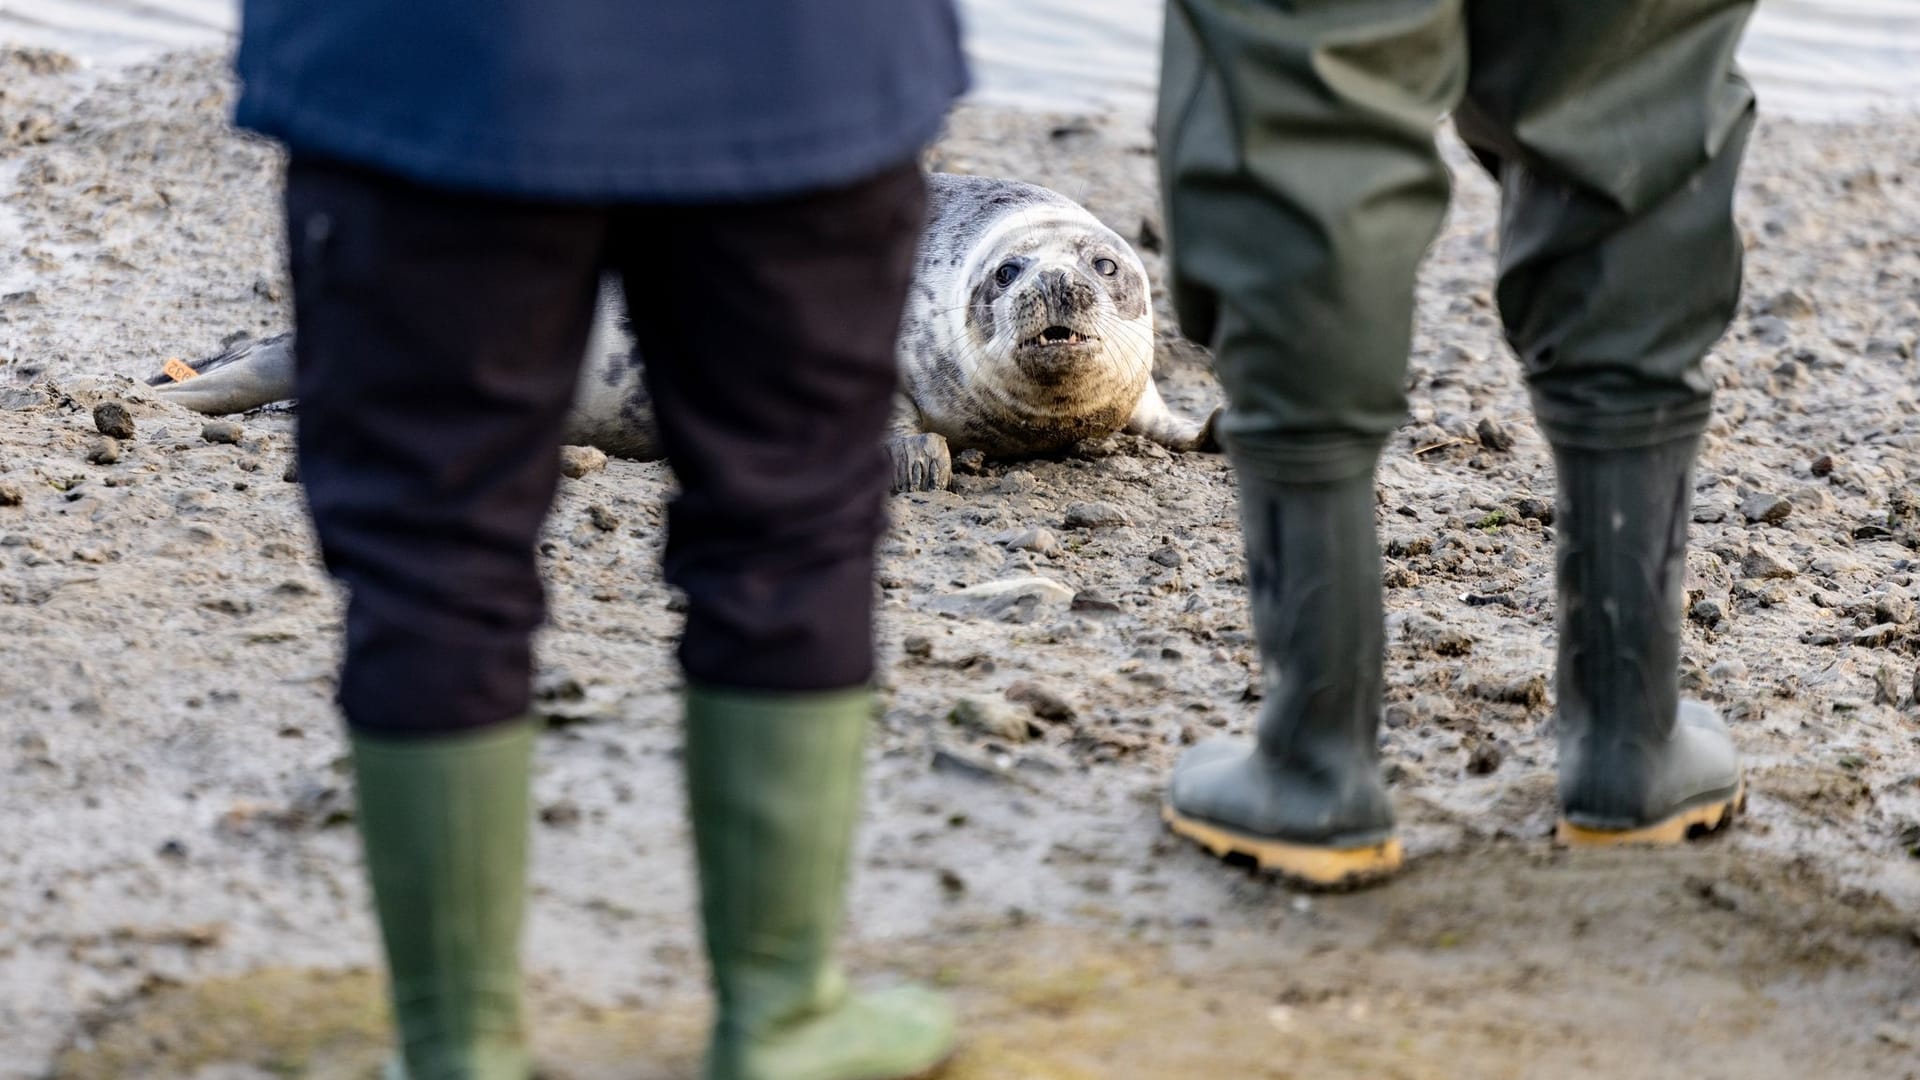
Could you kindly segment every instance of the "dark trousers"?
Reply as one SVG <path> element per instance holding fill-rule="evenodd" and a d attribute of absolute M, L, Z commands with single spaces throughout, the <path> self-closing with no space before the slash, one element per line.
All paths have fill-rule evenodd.
<path fill-rule="evenodd" d="M 532 204 L 421 188 L 372 172 L 296 157 L 287 180 L 286 213 L 296 301 L 300 469 L 326 566 L 351 590 L 340 704 L 356 730 L 403 735 L 468 730 L 513 719 L 528 707 L 531 634 L 545 615 L 534 545 L 558 483 L 558 449 L 603 271 L 621 274 L 665 448 L 682 489 L 670 507 L 665 577 L 686 591 L 689 609 L 679 656 L 689 679 L 713 687 L 781 692 L 852 688 L 872 676 L 872 569 L 890 472 L 882 442 L 896 380 L 894 344 L 926 201 L 922 176 L 909 165 L 844 189 L 755 204 L 596 207 Z"/>

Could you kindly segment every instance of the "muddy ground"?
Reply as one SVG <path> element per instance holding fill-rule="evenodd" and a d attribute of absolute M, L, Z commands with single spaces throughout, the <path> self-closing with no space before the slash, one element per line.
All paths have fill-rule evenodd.
<path fill-rule="evenodd" d="M 1162 834 L 1155 804 L 1169 762 L 1195 736 L 1247 729 L 1255 680 L 1228 466 L 1121 438 L 1058 460 L 992 464 L 943 493 L 896 498 L 880 588 L 886 711 L 873 746 L 871 807 L 853 897 L 852 955 L 864 976 L 906 970 L 951 986 L 968 1022 L 956 1078 L 1406 1077 L 1897 1077 L 1920 1075 L 1920 710 L 1914 703 L 1920 587 L 1920 120 L 1762 125 L 1738 209 L 1751 249 L 1748 300 L 1710 365 L 1723 393 L 1699 474 L 1685 684 L 1724 710 L 1750 763 L 1750 813 L 1734 833 L 1673 852 L 1570 854 L 1551 846 L 1551 472 L 1489 299 L 1496 192 L 1451 141 L 1459 197 L 1422 280 L 1411 417 L 1382 466 L 1380 524 L 1388 544 L 1389 701 L 1382 752 L 1413 861 L 1389 888 L 1309 897 L 1212 862 Z M 225 432 L 153 399 L 127 379 L 289 321 L 273 201 L 279 158 L 223 125 L 230 88 L 211 54 L 100 74 L 45 53 L 0 54 L 0 1077 L 366 1077 L 384 1038 L 331 685 L 342 606 L 317 564 L 289 465 L 293 416 L 255 414 Z M 674 600 L 654 569 L 670 476 L 663 466 L 618 461 L 563 486 L 543 548 L 554 614 L 540 641 L 542 742 L 529 959 L 542 1046 L 554 1077 L 690 1076 L 703 1004 L 675 750 Z M 1159 266 L 1150 136 L 1139 120 L 963 111 L 932 156 L 938 168 L 1030 178 L 1081 199 Z M 1175 409 L 1197 415 L 1219 398 L 1201 352 L 1163 333 L 1160 379 Z M 133 437 L 100 436 L 94 405 L 127 401 Z M 1041 577 L 988 597 L 970 588 Z"/>

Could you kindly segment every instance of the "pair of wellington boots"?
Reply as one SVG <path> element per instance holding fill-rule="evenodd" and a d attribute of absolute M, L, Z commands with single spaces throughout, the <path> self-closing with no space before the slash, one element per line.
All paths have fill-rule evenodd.
<path fill-rule="evenodd" d="M 1377 733 L 1383 682 L 1382 570 L 1374 520 L 1373 478 L 1310 486 L 1271 482 L 1241 469 L 1241 493 L 1253 617 L 1264 669 L 1264 701 L 1253 746 L 1221 739 L 1197 745 L 1177 762 L 1163 813 L 1171 828 L 1221 856 L 1240 857 L 1306 886 L 1341 889 L 1383 877 L 1398 869 L 1403 857 L 1379 768 Z M 1559 838 L 1568 844 L 1674 843 L 1727 823 L 1743 799 L 1741 769 L 1730 735 L 1712 708 L 1679 698 L 1677 680 L 1692 462 L 1698 439 L 1686 438 L 1647 448 L 1607 451 L 1557 448 L 1559 495 L 1555 534 L 1558 587 L 1557 731 L 1559 748 Z"/>
<path fill-rule="evenodd" d="M 867 691 L 777 696 L 693 689 L 687 700 L 686 766 L 702 893 L 702 913 L 718 1008 L 703 1072 L 706 1080 L 891 1080 L 926 1075 L 947 1057 L 954 1042 L 951 1016 L 939 997 L 913 988 L 853 994 L 832 959 L 861 790 L 862 749 L 871 707 Z M 523 907 L 533 727 L 524 723 L 467 736 L 402 741 L 355 736 L 354 749 L 362 837 L 391 972 L 391 996 L 403 1052 L 388 1070 L 389 1080 L 528 1080 L 533 1074 L 523 1022 L 517 952 Z"/>

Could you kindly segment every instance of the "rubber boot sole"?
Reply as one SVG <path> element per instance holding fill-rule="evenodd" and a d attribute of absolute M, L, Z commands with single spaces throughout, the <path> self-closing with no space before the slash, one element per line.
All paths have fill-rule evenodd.
<path fill-rule="evenodd" d="M 937 1063 L 919 1071 L 898 1079 L 900 1080 L 936 1080 L 948 1074 L 949 1068 L 959 1056 L 959 1051 L 957 1047 Z"/>
<path fill-rule="evenodd" d="M 1242 833 L 1182 815 L 1171 804 L 1163 804 L 1162 816 L 1171 831 L 1199 844 L 1219 859 L 1238 855 L 1254 862 L 1261 871 L 1273 873 L 1293 883 L 1320 890 L 1350 889 L 1381 881 L 1398 870 L 1405 860 L 1402 845 L 1396 837 L 1360 847 L 1340 848 L 1302 844 Z"/>
<path fill-rule="evenodd" d="M 949 1068 L 956 1062 L 960 1055 L 960 1049 L 957 1045 L 937 1062 L 914 1072 L 906 1074 L 891 1073 L 869 1077 L 867 1080 L 939 1080 L 949 1074 Z"/>
<path fill-rule="evenodd" d="M 1685 809 L 1652 825 L 1627 830 L 1603 830 L 1580 826 L 1564 818 L 1560 819 L 1556 831 L 1556 842 L 1572 847 L 1651 846 L 1673 846 L 1718 832 L 1726 828 L 1744 807 L 1746 796 L 1743 777 L 1732 796 Z"/>
<path fill-rule="evenodd" d="M 962 1050 L 957 1041 L 940 1060 L 922 1069 L 908 1074 L 885 1077 L 881 1080 L 937 1080 L 948 1075 L 949 1069 L 959 1057 Z"/>

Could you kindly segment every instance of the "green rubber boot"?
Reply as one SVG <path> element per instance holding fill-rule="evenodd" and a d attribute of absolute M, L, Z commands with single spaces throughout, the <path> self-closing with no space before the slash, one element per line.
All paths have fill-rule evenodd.
<path fill-rule="evenodd" d="M 693 688 L 687 694 L 686 767 L 702 891 L 702 910 L 718 1008 L 704 1075 L 710 1080 L 896 1080 L 928 1074 L 948 1058 L 954 1042 L 951 1014 L 942 1000 L 927 991 L 907 988 L 852 995 L 831 954 L 840 927 L 854 824 L 860 804 L 862 755 L 872 698 L 866 690 L 802 694 L 766 694 Z"/>
<path fill-rule="evenodd" d="M 1744 797 L 1739 759 L 1726 726 L 1713 708 L 1680 698 L 1677 683 L 1692 465 L 1699 439 L 1691 437 L 1648 448 L 1608 451 L 1555 448 L 1560 495 L 1556 535 L 1559 590 L 1558 726 L 1561 816 L 1557 835 L 1570 844 L 1675 843 L 1728 824 Z"/>
<path fill-rule="evenodd" d="M 1387 875 L 1403 861 L 1378 763 L 1377 733 L 1384 663 L 1381 564 L 1373 512 L 1376 499 L 1371 475 L 1323 485 L 1285 485 L 1254 477 L 1241 468 L 1241 501 L 1253 617 L 1262 658 L 1265 696 L 1252 748 L 1226 739 L 1199 744 L 1176 764 L 1163 814 L 1171 828 L 1221 856 L 1239 855 L 1300 884 L 1324 888 L 1348 887 Z"/>
<path fill-rule="evenodd" d="M 518 942 L 524 903 L 532 726 L 519 723 L 475 734 L 402 740 L 353 735 L 353 758 L 358 788 L 358 820 L 391 975 L 391 1002 L 404 1057 L 387 1070 L 392 1080 L 528 1080 L 531 1073 L 521 1012 Z"/>

